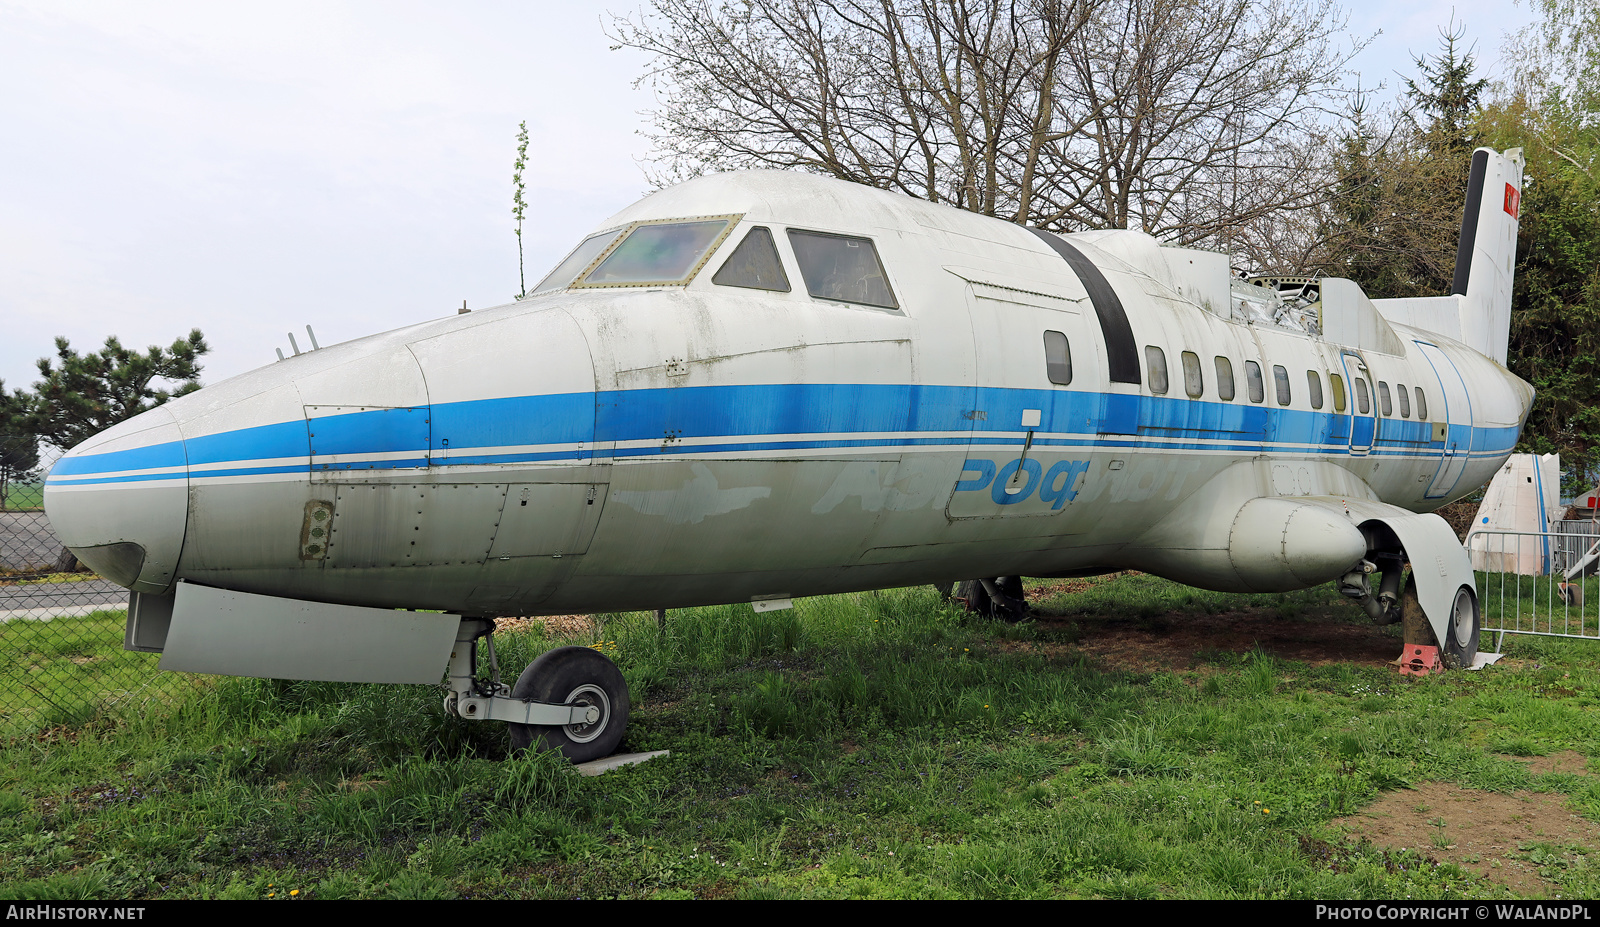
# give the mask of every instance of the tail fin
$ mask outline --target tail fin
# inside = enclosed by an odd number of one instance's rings
[[[1446,336],[1459,341],[1504,365],[1507,359],[1511,301],[1524,160],[1520,148],[1508,149],[1504,154],[1480,147],[1473,155],[1451,295],[1372,300],[1381,315],[1389,321]]]
[[[1451,294],[1460,296],[1461,341],[1504,365],[1507,357],[1514,266],[1524,162],[1520,148],[1509,149],[1503,154],[1484,147],[1474,151]]]

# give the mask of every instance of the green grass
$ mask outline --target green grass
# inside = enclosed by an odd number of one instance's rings
[[[1498,897],[1504,891],[1419,855],[1345,842],[1329,822],[1411,782],[1434,779],[1476,788],[1560,791],[1592,821],[1600,811],[1600,792],[1583,777],[1537,777],[1499,753],[1599,752],[1592,643],[1511,639],[1526,668],[1403,680],[1387,665],[1304,666],[1262,653],[1213,653],[1199,667],[1140,674],[1112,668],[1079,649],[1072,621],[1004,625],[966,618],[925,588],[801,600],[793,610],[755,614],[746,606],[673,611],[662,635],[651,614],[613,615],[591,640],[619,661],[636,701],[625,751],[671,749],[672,756],[591,780],[548,755],[507,760],[505,727],[445,718],[437,688],[222,679],[135,714],[84,719],[0,746],[0,896],[15,898],[516,898],[1400,898]],[[1327,589],[1285,596],[1219,596],[1140,576],[1121,576],[1050,604],[1088,620],[1168,621],[1247,608],[1271,608],[1304,622],[1365,620]],[[1525,846],[1524,855],[1573,892],[1593,886],[1586,847]],[[534,632],[504,635],[499,654],[509,673],[559,641]],[[122,629],[108,615],[82,628],[119,646]]]
[[[158,672],[159,654],[129,653],[123,650],[125,610],[113,609],[81,617],[56,618],[47,622],[22,620],[0,623],[0,648],[10,659],[0,667],[0,736],[14,735],[56,725],[77,725],[110,709],[134,713],[159,703],[172,703],[188,697],[203,680],[181,674]]]
[[[1479,572],[1477,586],[1484,627],[1578,635],[1600,639],[1600,577],[1591,576],[1580,579],[1573,584],[1582,587],[1582,603],[1566,604],[1557,587],[1563,583],[1559,576],[1536,576]]]
[[[14,483],[8,482],[6,486],[4,511],[25,511],[42,509],[43,482],[23,483]]]

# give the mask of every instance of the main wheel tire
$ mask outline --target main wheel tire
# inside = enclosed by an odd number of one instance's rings
[[[1025,591],[1020,576],[991,578],[996,590],[1005,600],[998,600],[989,593],[982,580],[964,580],[958,585],[955,597],[964,600],[968,611],[989,618],[1015,623],[1027,618]]]
[[[630,710],[629,693],[621,673],[612,661],[595,650],[587,647],[569,646],[549,651],[532,662],[519,677],[511,692],[512,697],[559,705],[585,705],[600,708],[600,716],[595,722],[552,726],[510,723],[513,756],[530,749],[558,750],[572,762],[580,763],[610,755],[620,743],[625,732]]]
[[[1441,643],[1446,657],[1446,665],[1451,668],[1470,669],[1479,650],[1481,631],[1481,613],[1474,593],[1468,586],[1462,586],[1458,590],[1451,607],[1447,639]]]
[[[958,582],[955,593],[955,598],[962,600],[968,612],[988,617],[992,615],[991,600],[987,591],[980,580],[967,580]]]

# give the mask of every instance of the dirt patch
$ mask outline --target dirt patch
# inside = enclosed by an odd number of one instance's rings
[[[495,623],[497,631],[511,632],[524,631],[536,626],[542,626],[549,637],[577,637],[586,636],[597,632],[600,624],[590,615],[556,615],[554,616],[498,618]]]
[[[1519,849],[1535,844],[1595,846],[1600,843],[1600,826],[1573,813],[1564,804],[1564,796],[1538,793],[1501,794],[1430,782],[1417,784],[1414,788],[1385,795],[1361,813],[1334,820],[1333,825],[1345,828],[1351,839],[1365,839],[1378,846],[1396,849],[1409,849],[1442,862],[1454,863],[1469,873],[1510,889],[1518,897],[1554,896],[1560,887],[1540,876],[1538,863],[1517,856]],[[1583,766],[1581,755],[1536,758],[1560,767]]]
[[[1374,665],[1392,663],[1401,655],[1401,642],[1376,625],[1311,613],[1288,620],[1272,609],[1251,609],[1204,615],[1163,617],[1157,621],[1035,617],[1043,629],[1075,627],[1077,648],[1112,665],[1138,672],[1190,670],[1215,661],[1209,656],[1221,652],[1244,654],[1258,649],[1276,658],[1319,666],[1342,663]]]
[[[1589,775],[1588,759],[1580,754],[1570,750],[1548,756],[1521,757],[1502,755],[1505,759],[1521,763],[1534,775],[1554,774],[1577,775]]]

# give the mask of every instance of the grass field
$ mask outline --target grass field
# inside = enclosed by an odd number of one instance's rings
[[[115,609],[80,617],[56,618],[48,622],[20,621],[0,623],[0,650],[7,658],[0,666],[0,692],[5,694],[0,709],[0,737],[15,737],[44,727],[80,725],[105,711],[141,711],[175,705],[191,694],[204,677],[158,672],[159,654],[130,653],[123,650],[125,610]],[[48,582],[76,581],[94,574],[51,574]],[[63,693],[89,693],[89,699],[63,699]],[[64,711],[56,706],[65,703],[71,707]]]
[[[43,482],[23,483],[12,483],[8,482],[6,486],[4,511],[19,511],[36,510],[42,508]]]
[[[599,647],[621,665],[636,702],[625,751],[671,749],[670,757],[589,779],[547,754],[507,760],[505,727],[446,719],[439,689],[220,679],[122,716],[60,718],[0,746],[0,896],[11,898],[1343,898],[1596,897],[1595,842],[1540,823],[1493,858],[1462,855],[1475,836],[1444,808],[1450,794],[1556,810],[1566,828],[1593,828],[1600,819],[1600,789],[1581,761],[1600,752],[1595,643],[1511,638],[1502,667],[1416,679],[1397,676],[1398,637],[1369,625],[1329,587],[1281,596],[1227,596],[1129,574],[1095,581],[1031,584],[1043,618],[1011,626],[968,618],[924,588],[801,600],[793,610],[754,614],[747,605],[673,611],[662,635],[650,614],[616,615],[573,641],[532,629],[500,634],[500,661],[514,672],[540,651],[572,641]],[[1405,847],[1357,837],[1352,815],[1398,801],[1425,823],[1426,835]]]

